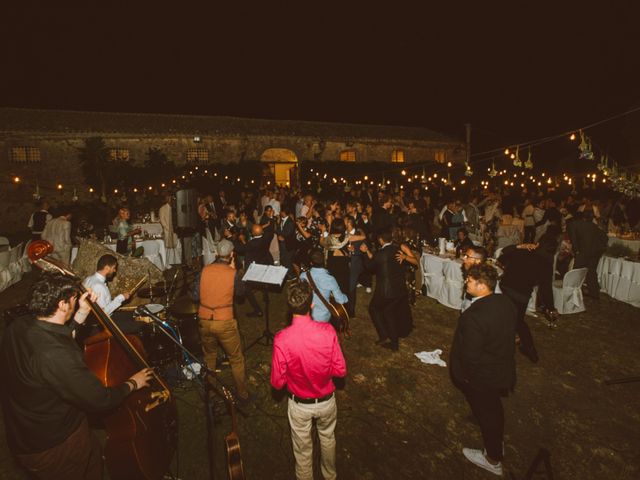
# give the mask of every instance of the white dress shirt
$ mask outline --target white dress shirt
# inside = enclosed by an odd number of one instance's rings
[[[97,303],[104,311],[108,315],[110,315],[121,306],[125,299],[124,295],[120,294],[113,299],[106,283],[106,277],[97,272],[83,280],[83,285],[87,288],[89,288],[98,295]]]

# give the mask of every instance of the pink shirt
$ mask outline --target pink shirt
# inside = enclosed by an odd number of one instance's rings
[[[345,360],[341,350],[335,330],[330,324],[313,321],[309,315],[294,315],[292,325],[277,333],[274,340],[271,375],[271,383],[276,389],[280,389],[287,385],[287,389],[294,395],[304,398],[321,398],[333,392],[335,387],[332,381],[332,377],[344,377],[347,373]]]

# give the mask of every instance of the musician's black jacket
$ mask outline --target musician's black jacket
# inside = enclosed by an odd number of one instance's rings
[[[79,427],[86,413],[110,410],[120,404],[130,390],[125,382],[117,387],[104,387],[84,362],[82,352],[72,337],[72,326],[60,325],[38,320],[30,316],[16,318],[7,328],[3,336],[0,354],[0,373],[2,405],[8,442],[12,452],[18,454],[38,453],[61,444]]]
[[[516,379],[515,360],[515,335],[517,315],[515,306],[505,295],[491,294],[474,301],[460,316],[450,353],[450,367],[452,376],[458,384],[466,384],[478,390],[490,388],[504,390],[514,388]]]

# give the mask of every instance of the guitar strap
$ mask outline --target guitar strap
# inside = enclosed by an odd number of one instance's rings
[[[314,292],[320,299],[329,312],[331,313],[334,311],[333,307],[321,293],[317,287],[315,283],[311,274],[311,269],[310,269],[306,271],[309,282]]]

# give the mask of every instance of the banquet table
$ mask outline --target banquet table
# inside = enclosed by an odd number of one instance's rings
[[[132,225],[134,229],[140,229],[143,233],[143,235],[145,231],[149,236],[154,237],[160,237],[163,232],[161,224],[156,222],[152,222],[150,223],[135,223]]]
[[[640,262],[635,262],[621,258],[617,258],[606,256],[602,256],[599,262],[597,270],[598,280],[601,286],[601,290],[613,298],[640,308]]]
[[[461,266],[463,262],[452,255],[436,255],[424,252],[420,260],[424,278],[423,282],[426,287],[427,296],[450,308],[460,310],[462,303],[464,283]],[[536,298],[537,288],[532,295],[531,300],[528,307],[528,311],[535,311]],[[496,293],[499,293],[499,284],[496,288]]]
[[[612,234],[609,234],[608,245],[611,246],[617,244],[623,245],[629,248],[634,252],[638,252],[640,249],[640,239],[636,239],[622,238]]]
[[[142,246],[144,249],[143,257],[148,259],[161,270],[169,269],[172,264],[180,263],[182,254],[180,241],[177,243],[177,247],[174,249],[166,249],[163,239],[147,239],[145,240],[136,240],[136,247]],[[79,248],[74,246],[71,255],[71,263],[73,263]],[[116,250],[116,243],[103,243],[104,246],[114,251]]]

